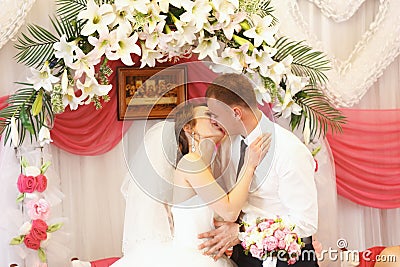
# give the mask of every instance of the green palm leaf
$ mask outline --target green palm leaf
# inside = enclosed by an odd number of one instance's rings
[[[68,21],[72,20],[76,20],[76,18],[78,14],[81,10],[85,9],[87,5],[87,0],[56,0],[57,10],[57,15]]]
[[[310,84],[314,85],[326,83],[327,77],[324,72],[330,69],[329,61],[322,52],[312,50],[312,48],[306,45],[301,42],[291,41],[287,38],[279,38],[273,47],[278,50],[276,55],[274,56],[274,60],[281,61],[289,55],[293,55],[293,61],[291,65],[294,74],[300,76],[306,76],[310,77]]]
[[[53,44],[59,39],[47,30],[40,26],[36,25],[29,25],[27,26],[30,37],[22,32],[22,37],[18,37],[18,43],[14,45],[19,51],[17,55],[15,56],[18,62],[26,64],[28,66],[34,66],[38,68],[46,61],[51,59],[54,51]]]
[[[330,103],[328,98],[318,89],[314,88],[310,86],[293,96],[293,100],[302,108],[304,114],[296,116],[292,114],[292,118],[290,124],[292,129],[297,128],[300,124],[302,120],[302,115],[310,119],[311,139],[313,139],[318,135],[319,138],[321,135],[325,136],[330,127],[332,132],[342,132],[342,128],[341,125],[345,123],[345,118],[340,111],[334,108]],[[303,122],[303,131],[305,126]]]

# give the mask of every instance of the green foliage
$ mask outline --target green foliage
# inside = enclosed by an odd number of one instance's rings
[[[30,140],[33,141],[33,135],[37,141],[39,130],[45,123],[46,118],[52,124],[54,119],[54,115],[51,108],[51,98],[48,94],[44,94],[41,90],[37,91],[33,89],[31,84],[19,83],[28,87],[17,90],[15,94],[11,95],[7,101],[9,105],[0,111],[0,118],[5,119],[1,121],[4,128],[0,133],[1,134],[4,130],[5,134],[4,143],[6,143],[10,136],[11,132],[11,128],[10,123],[11,117],[15,117],[17,120],[17,126],[19,137],[19,145],[21,145],[26,136],[26,130],[30,135]],[[32,108],[36,100],[41,93],[42,95],[42,102],[40,111],[35,117],[33,113],[34,111]]]
[[[20,236],[14,238],[10,241],[10,245],[18,245],[22,243],[24,241],[25,237],[24,235],[20,235]]]
[[[311,131],[310,138],[312,141],[316,136],[320,137],[321,135],[325,136],[330,126],[332,132],[342,132],[341,124],[345,123],[345,118],[340,111],[336,109],[330,104],[329,100],[320,90],[310,86],[293,96],[293,100],[303,109],[302,116],[310,118],[310,127]],[[297,128],[302,121],[300,116],[292,116],[290,124],[293,129]],[[303,130],[304,128],[304,122],[303,124]]]
[[[274,60],[281,61],[289,55],[293,55],[293,61],[291,67],[294,74],[298,76],[310,77],[310,84],[314,85],[326,83],[327,77],[324,72],[330,69],[329,61],[322,52],[315,51],[310,47],[304,44],[303,42],[291,41],[287,38],[279,38],[273,47],[278,50],[276,55],[274,56]]]
[[[57,14],[58,16],[63,18],[68,21],[69,20],[74,20],[80,11],[86,8],[87,4],[87,0],[56,0],[57,10]]]
[[[39,68],[46,61],[50,61],[52,57],[54,50],[52,45],[60,40],[50,32],[42,27],[37,25],[29,24],[27,27],[30,36],[22,33],[22,37],[18,37],[18,42],[14,47],[19,50],[18,54],[15,57],[19,63],[23,63],[30,67],[35,66],[35,68]]]
[[[272,17],[273,18],[272,25],[275,25],[278,21],[278,20],[273,14],[274,10],[271,4],[271,0],[239,0],[239,9],[246,12],[248,14],[256,14],[262,16],[260,17],[264,17],[268,15]]]

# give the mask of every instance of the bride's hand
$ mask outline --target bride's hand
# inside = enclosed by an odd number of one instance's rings
[[[251,143],[246,152],[248,157],[248,166],[252,168],[256,168],[262,160],[268,151],[270,147],[271,143],[271,134],[269,133],[265,133],[260,136],[255,140]]]

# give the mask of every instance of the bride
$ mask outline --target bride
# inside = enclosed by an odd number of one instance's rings
[[[173,207],[169,210],[171,229],[172,233],[169,238],[136,238],[137,242],[125,249],[125,255],[111,266],[118,267],[138,266],[143,267],[163,266],[178,267],[185,266],[206,267],[210,266],[219,267],[230,267],[235,265],[228,258],[223,257],[214,262],[213,258],[203,255],[197,246],[204,241],[197,238],[197,234],[214,229],[214,212],[225,221],[235,221],[246,201],[255,168],[268,151],[270,143],[270,135],[262,135],[250,145],[246,152],[245,162],[238,176],[236,185],[227,195],[214,177],[211,169],[215,169],[216,153],[219,144],[225,136],[224,131],[211,121],[210,114],[206,106],[188,103],[179,108],[175,115],[174,133],[177,141],[176,158],[177,163],[172,173],[172,179],[163,177],[173,183],[173,192],[172,197],[168,204]],[[134,195],[136,199],[135,206],[143,210],[142,214],[131,220],[127,227],[136,228],[137,235],[155,237],[155,232],[159,231],[163,223],[162,209],[160,209],[160,203],[151,205],[144,204],[147,198],[160,199],[141,186],[140,181],[135,181],[137,186],[148,194],[140,199],[137,191]],[[152,162],[157,165],[162,165],[163,160],[159,160],[159,153],[149,150],[157,159]],[[151,218],[151,209],[159,213],[157,218]],[[150,143],[160,141],[156,134],[151,138]],[[126,216],[131,213],[128,204]],[[145,170],[147,183],[150,176]],[[139,169],[149,169],[140,164]],[[150,225],[144,226],[146,221]],[[134,174],[136,180],[138,173]]]

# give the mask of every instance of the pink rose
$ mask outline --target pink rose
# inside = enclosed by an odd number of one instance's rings
[[[48,202],[44,199],[41,199],[37,200],[33,200],[29,202],[28,203],[27,205],[29,210],[28,213],[32,220],[40,219],[45,220],[47,220],[49,216],[50,210],[50,206]]]
[[[47,180],[46,176],[45,176],[41,174],[37,176],[36,177],[36,190],[41,193],[45,190],[46,190],[47,186]]]
[[[282,230],[278,229],[274,232],[274,236],[279,240],[283,240],[284,239],[286,235]]]
[[[263,249],[259,249],[256,245],[251,245],[250,248],[250,252],[252,256],[261,260],[264,255],[264,251]]]
[[[33,220],[32,224],[32,228],[30,234],[33,237],[39,240],[43,240],[47,239],[47,233],[48,225],[44,221],[40,219],[35,219],[37,220]]]
[[[289,245],[288,249],[288,253],[290,254],[294,253],[298,254],[299,253],[301,248],[300,249],[300,245],[295,242],[293,242]]]
[[[286,245],[285,241],[283,240],[279,240],[278,243],[278,248],[281,249],[285,249]]]
[[[17,184],[18,190],[22,193],[33,193],[36,187],[36,181],[35,177],[31,176],[27,176],[23,174],[20,174],[18,178]]]
[[[297,260],[296,258],[291,258],[287,261],[288,265],[290,265],[294,264]]]
[[[262,222],[258,224],[258,228],[262,231],[263,231],[269,228],[271,224],[269,223],[271,222],[265,221]]]
[[[26,246],[26,247],[34,250],[38,250],[40,247],[40,240],[36,239],[32,234],[27,234],[24,239],[24,243]]]
[[[268,251],[272,251],[276,249],[278,245],[278,241],[276,237],[272,236],[268,236],[262,241],[264,248]]]

